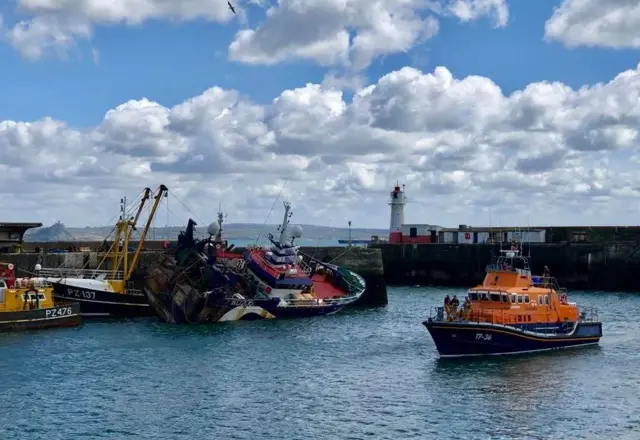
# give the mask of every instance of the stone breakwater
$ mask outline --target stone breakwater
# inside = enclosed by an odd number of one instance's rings
[[[368,285],[365,292],[356,305],[367,306],[377,306],[386,305],[388,301],[383,265],[382,254],[379,249],[374,249],[354,247],[350,248],[340,247],[316,247],[312,248],[301,248],[304,252],[321,261],[343,266],[361,275]],[[50,268],[62,267],[67,268],[82,268],[95,269],[99,264],[102,256],[92,250],[88,252],[49,253],[42,253],[42,266]],[[0,261],[14,264],[17,270],[17,276],[26,276],[32,273],[35,266],[38,262],[39,254],[32,252],[24,252],[24,253],[0,254]],[[158,256],[158,250],[147,250],[141,254],[136,272],[139,276],[144,274],[146,269]],[[110,269],[110,259],[106,258],[101,268],[106,270]],[[153,247],[146,245],[147,249],[161,248],[161,244],[151,243]],[[82,244],[93,249],[98,247],[99,243]],[[241,252],[243,248],[234,248],[233,252]],[[65,246],[52,246],[48,249],[67,247]],[[34,244],[29,244],[30,249],[35,248]]]
[[[629,242],[625,243],[575,244],[523,244],[523,255],[530,256],[530,264],[534,273],[542,274],[544,265],[549,267],[552,275],[557,279],[561,286],[583,290],[640,291],[640,243]],[[386,281],[390,284],[399,285],[437,285],[469,287],[481,282],[484,278],[486,265],[491,261],[492,255],[498,253],[499,247],[485,244],[423,244],[419,245],[375,245],[382,253]]]

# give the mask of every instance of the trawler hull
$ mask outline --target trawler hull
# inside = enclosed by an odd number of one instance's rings
[[[146,287],[145,292],[157,316],[164,322],[179,324],[188,324],[254,320],[267,319],[284,319],[331,315],[340,311],[344,308],[344,304],[336,305],[282,306],[279,299],[241,299],[229,298],[217,299],[212,296],[208,299],[191,297],[188,301],[178,300],[178,295],[160,294],[155,293]]]
[[[150,307],[145,294],[137,294],[108,292],[90,288],[73,286],[60,282],[52,282],[54,294],[54,298],[59,301],[72,302],[78,302],[80,305],[80,310],[83,317],[111,318],[144,317],[152,316],[153,312]]]
[[[17,311],[0,312],[0,332],[5,332],[29,330],[71,327],[76,327],[82,325],[82,317],[80,313],[80,307],[78,303],[70,303],[49,308]]]
[[[579,322],[571,331],[563,332],[560,328],[554,333],[541,333],[527,330],[523,327],[516,327],[485,323],[463,322],[441,322],[428,320],[423,322],[431,336],[441,357],[446,358],[499,355],[508,355],[541,352],[558,349],[594,345],[598,343],[602,335],[602,326],[600,322]]]

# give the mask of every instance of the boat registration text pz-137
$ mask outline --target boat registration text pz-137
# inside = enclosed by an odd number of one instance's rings
[[[68,295],[76,298],[91,299],[95,299],[95,292],[82,289],[72,288],[66,288]]]

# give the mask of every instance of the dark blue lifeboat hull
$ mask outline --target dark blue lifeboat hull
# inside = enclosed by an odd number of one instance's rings
[[[602,324],[598,322],[580,322],[576,324],[570,323],[567,328],[547,329],[543,332],[533,331],[526,328],[486,323],[464,322],[445,322],[428,319],[423,323],[429,332],[441,357],[447,358],[532,353],[564,348],[589,346],[597,344],[602,336]]]

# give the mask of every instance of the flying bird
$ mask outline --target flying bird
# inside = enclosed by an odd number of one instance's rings
[[[235,14],[236,14],[235,8],[234,8],[232,4],[228,1],[227,3],[230,10]]]

